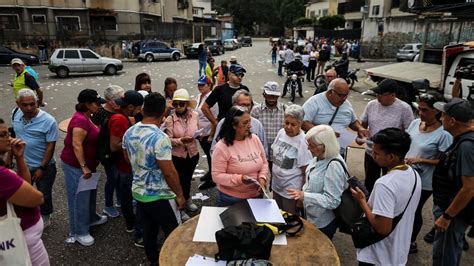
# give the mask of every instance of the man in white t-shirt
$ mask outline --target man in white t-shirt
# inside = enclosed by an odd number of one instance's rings
[[[380,234],[386,236],[383,240],[361,249],[357,249],[357,259],[360,265],[406,265],[410,246],[406,243],[410,243],[416,209],[421,195],[421,180],[418,174],[409,166],[404,163],[404,158],[410,147],[411,142],[410,135],[404,131],[396,128],[387,128],[374,135],[370,140],[374,143],[372,155],[376,163],[383,167],[390,169],[388,173],[377,180],[368,201],[367,202],[364,194],[359,188],[351,189],[353,196],[359,203],[372,227]],[[398,224],[394,224],[394,219],[401,214]]]
[[[397,98],[398,85],[396,81],[390,79],[386,79],[379,83],[377,87],[372,90],[377,94],[377,99],[369,102],[366,107],[361,118],[361,122],[363,127],[368,129],[369,133],[369,137],[373,136],[381,130],[387,128],[392,127],[400,129],[404,131],[408,128],[414,118],[411,107],[405,102]],[[375,181],[383,174],[387,174],[387,169],[379,166],[373,159],[371,155],[371,145],[368,143],[366,150],[364,163],[365,175],[365,185],[369,192],[372,191]]]

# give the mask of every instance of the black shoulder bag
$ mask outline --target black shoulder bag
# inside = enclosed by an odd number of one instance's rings
[[[411,195],[405,208],[402,213],[395,217],[392,222],[392,228],[389,234],[385,236],[378,233],[373,227],[365,216],[359,218],[355,224],[351,228],[351,234],[353,243],[356,248],[364,248],[371,245],[376,243],[382,240],[392,233],[403,216],[407,208],[410,203],[416,187],[417,185],[417,178],[415,170],[412,169],[414,173],[415,183]]]
[[[343,192],[341,196],[341,201],[338,207],[334,211],[336,222],[340,232],[348,234],[351,234],[351,226],[363,215],[363,211],[356,199],[352,196],[351,187],[353,188],[357,187],[362,190],[367,198],[369,197],[369,193],[362,182],[356,177],[350,175],[348,171],[343,162],[337,158],[333,158],[328,164],[329,165],[332,161],[336,161],[340,163],[344,170],[349,187],[345,190]]]
[[[329,126],[331,126],[334,120],[337,113],[338,113],[339,107],[340,106],[338,106],[335,111],[333,115],[328,123]]]

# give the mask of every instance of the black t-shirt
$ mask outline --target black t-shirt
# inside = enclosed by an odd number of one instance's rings
[[[224,118],[227,112],[232,106],[232,97],[237,90],[243,89],[249,91],[248,87],[242,85],[238,88],[232,88],[227,82],[225,84],[215,87],[209,96],[206,100],[206,103],[211,107],[218,103],[219,110],[218,121]]]
[[[104,123],[105,120],[111,117],[114,113],[108,111],[102,107],[100,107],[98,112],[92,115],[91,120],[95,125],[100,126]]]
[[[31,89],[31,90],[35,90],[39,89],[39,86],[36,80],[32,75],[27,72],[26,71],[24,75],[25,81],[25,85]]]

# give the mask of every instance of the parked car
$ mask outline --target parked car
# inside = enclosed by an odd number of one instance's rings
[[[223,44],[221,40],[216,38],[207,38],[209,39],[205,39],[204,41],[212,55],[220,55],[225,53],[225,50]]]
[[[171,48],[166,44],[164,42],[152,40],[145,40],[138,43],[134,45],[133,53],[137,56],[138,61],[143,61],[152,62],[156,60],[163,59],[171,59],[175,61],[179,61],[181,57],[181,51],[176,48]]]
[[[194,58],[198,58],[198,48],[201,43],[193,43],[193,44],[185,49],[185,54],[188,59]]]
[[[48,67],[51,72],[56,73],[57,77],[63,78],[67,77],[72,72],[78,73],[93,72],[102,72],[108,75],[113,75],[124,68],[121,60],[101,56],[89,49],[85,48],[57,48],[50,58]]]
[[[23,53],[18,52],[10,48],[5,47],[0,45],[0,64],[10,64],[11,60],[15,58],[19,58],[20,59],[27,65],[34,65],[39,64],[39,58],[36,56],[31,54]]]
[[[225,40],[224,41],[224,45],[223,43],[225,50],[234,50],[238,48],[237,44],[236,43],[233,39],[227,39]]]
[[[402,61],[406,60],[411,61],[413,61],[416,56],[417,55],[418,55],[422,47],[422,43],[409,43],[404,45],[398,50],[397,55],[397,61],[401,62]]]
[[[252,38],[249,36],[243,36],[241,39],[242,46],[245,47],[251,47],[252,45]]]
[[[237,39],[230,39],[234,41],[237,47],[237,48],[241,48],[242,46],[241,42]]]

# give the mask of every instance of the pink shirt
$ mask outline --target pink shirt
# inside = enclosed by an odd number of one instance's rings
[[[22,178],[12,171],[0,165],[0,217],[6,215],[7,200],[16,193],[21,186],[25,182]],[[40,214],[39,207],[35,207],[31,208],[14,205],[14,209],[16,214],[21,220],[21,226],[24,231],[39,222]]]
[[[246,175],[255,179],[260,177],[267,178],[268,171],[268,164],[263,146],[257,136],[252,133],[252,138],[248,137],[241,141],[234,141],[234,145],[228,146],[221,139],[216,145],[212,157],[212,176],[214,181],[217,185],[218,190],[233,197],[244,199],[257,197],[261,194],[255,184],[251,184],[247,185],[242,183],[241,176]]]
[[[185,117],[178,117],[175,113],[167,117],[165,122],[166,128],[166,133],[169,137],[171,141],[172,147],[172,155],[181,158],[192,157],[198,154],[198,148],[197,144],[195,140],[192,142],[187,144],[183,144],[179,138],[186,137],[193,137],[193,135],[198,129],[198,114],[194,111],[189,109]]]
[[[75,154],[72,142],[73,136],[73,128],[80,128],[87,131],[87,135],[82,144],[84,153],[84,158],[87,166],[91,171],[95,171],[96,167],[98,166],[99,162],[96,152],[97,147],[98,143],[99,128],[87,117],[83,113],[75,112],[72,117],[68,126],[67,130],[67,134],[64,140],[64,147],[60,156],[61,160],[65,163],[74,167],[80,168],[80,164]]]

